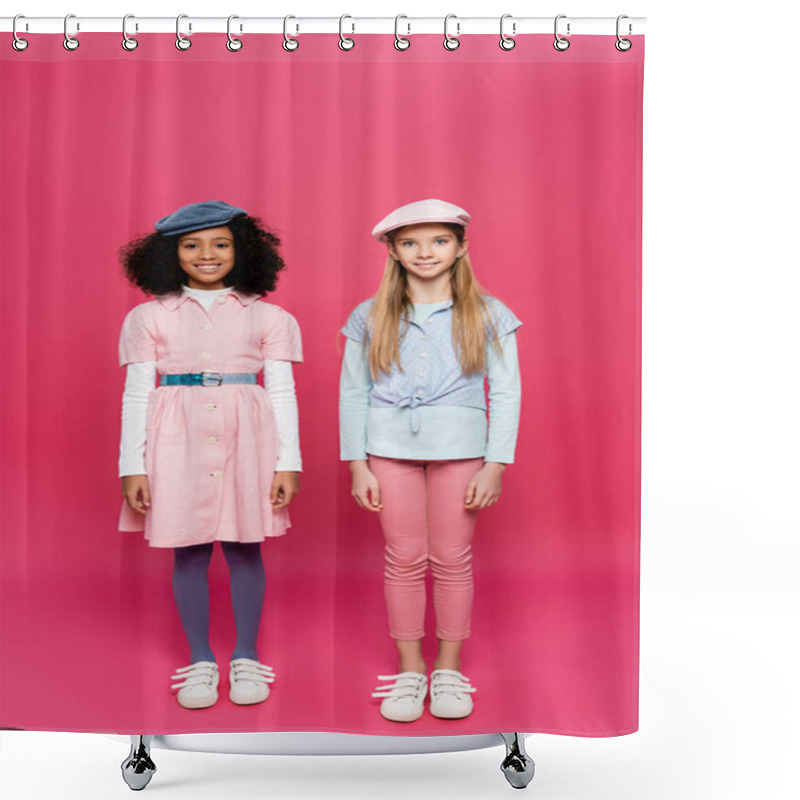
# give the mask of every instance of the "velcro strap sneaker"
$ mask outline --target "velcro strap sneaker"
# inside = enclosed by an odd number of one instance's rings
[[[470,684],[469,679],[456,670],[440,669],[434,671],[431,676],[430,691],[430,711],[433,716],[444,719],[458,719],[466,717],[472,713],[474,705],[471,695],[476,691]]]
[[[218,699],[219,672],[217,663],[208,661],[198,661],[186,667],[177,669],[171,679],[179,682],[171,685],[171,689],[178,689],[177,700],[180,705],[188,709],[200,709],[209,707],[215,704]]]
[[[270,696],[270,684],[274,682],[276,676],[272,668],[255,660],[246,658],[240,658],[230,661],[230,700],[237,705],[249,705],[263,702]]]
[[[388,720],[399,722],[410,722],[418,719],[423,715],[425,697],[427,692],[427,676],[421,673],[413,672],[405,672],[394,675],[379,675],[378,680],[383,681],[394,681],[390,685],[378,686],[372,696],[376,698],[383,698],[380,708],[381,715]]]

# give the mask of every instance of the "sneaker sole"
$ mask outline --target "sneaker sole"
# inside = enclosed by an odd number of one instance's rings
[[[381,710],[381,716],[389,721],[403,723],[408,723],[416,721],[422,717],[424,712],[424,708],[419,711],[418,715],[407,717],[393,717],[386,714]]]
[[[189,710],[198,710],[211,707],[216,704],[219,698],[217,694],[210,702],[206,700],[188,700],[184,702],[179,699],[178,702],[180,706]]]
[[[253,705],[265,702],[269,697],[269,694],[262,698],[252,699],[236,699],[232,696],[228,696],[231,702],[237,705],[243,706],[248,705]]]
[[[431,715],[437,718],[442,719],[463,719],[467,717],[471,716],[474,710],[474,706],[464,713],[452,714],[454,713],[443,713],[441,712],[437,713],[431,705],[430,711]]]

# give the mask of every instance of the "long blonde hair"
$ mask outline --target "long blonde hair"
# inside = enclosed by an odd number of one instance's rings
[[[487,325],[492,330],[495,347],[500,351],[496,330],[488,308],[484,293],[474,276],[469,257],[467,253],[457,258],[451,269],[450,280],[453,304],[452,329],[453,344],[465,375],[484,373],[486,366],[485,356]],[[408,325],[405,319],[412,310],[412,302],[405,268],[390,254],[387,259],[382,279],[371,308],[368,320],[371,330],[369,342],[369,362],[372,379],[376,380],[380,372],[389,372],[395,363],[402,372],[399,354],[399,342]],[[453,231],[461,244],[464,239],[464,228],[458,224],[441,223]],[[400,229],[388,233],[391,244]]]

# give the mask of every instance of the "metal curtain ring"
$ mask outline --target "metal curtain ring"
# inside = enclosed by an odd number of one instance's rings
[[[190,39],[186,37],[181,33],[180,27],[181,19],[188,18],[188,14],[179,14],[176,19],[176,48],[182,51],[186,51],[191,47],[192,43]],[[189,25],[189,30],[191,33],[191,22]]]
[[[620,24],[621,20],[630,18],[626,15],[621,15],[617,18],[616,25],[616,36],[617,40],[614,46],[621,52],[626,52],[632,48],[632,40],[620,37]],[[629,23],[629,33],[632,31]]]
[[[554,44],[555,49],[561,52],[565,51],[569,48],[570,44],[569,40],[561,36],[558,30],[559,20],[567,18],[567,15],[560,14],[555,17],[554,26],[554,33],[555,37]],[[567,21],[567,37],[570,33],[570,23]]]
[[[343,31],[343,24],[345,19],[352,19],[351,15],[345,14],[339,18],[339,40],[338,45],[341,50],[345,51],[349,51],[353,49],[355,45],[355,41],[351,38],[344,36]],[[355,25],[353,22],[353,32],[355,29]]]
[[[457,50],[461,43],[457,37],[460,32],[460,22],[456,22],[456,36],[451,36],[448,31],[448,24],[450,19],[457,18],[457,14],[448,14],[444,20],[444,38],[443,45],[447,50],[452,51]]]
[[[80,43],[78,39],[68,34],[68,23],[70,18],[76,18],[76,14],[66,14],[64,21],[64,38],[63,47],[69,51],[73,51],[77,49]],[[79,31],[79,24],[76,24],[76,31]]]
[[[502,50],[509,51],[515,47],[516,43],[512,37],[506,35],[504,31],[504,24],[506,19],[512,18],[513,15],[509,14],[503,14],[500,19],[500,40],[499,45]],[[516,24],[512,22],[512,33],[516,34]]]
[[[298,49],[299,45],[299,39],[289,36],[287,29],[287,24],[290,19],[296,19],[296,17],[292,15],[284,16],[283,31],[284,40],[282,45],[285,50],[289,52],[292,52]]]
[[[407,19],[406,15],[402,14],[397,16],[396,15],[394,30],[395,36],[394,47],[399,51],[407,50],[411,44],[410,39],[399,35],[399,19]],[[408,34],[410,34],[410,23],[407,23],[408,30]]]
[[[127,51],[134,51],[138,46],[138,40],[132,37],[127,34],[127,20],[135,18],[133,14],[127,14],[123,17],[122,24],[122,39],[121,46]],[[138,23],[134,26],[138,31]]]
[[[29,46],[29,42],[25,39],[18,36],[17,31],[17,20],[26,18],[22,13],[14,16],[12,24],[12,32],[13,36],[12,43],[13,48],[18,51],[24,51]]]
[[[231,22],[235,19],[239,19],[239,15],[232,15],[228,17],[227,24],[227,41],[226,46],[229,51],[233,52],[237,52],[243,48],[243,41],[240,39],[233,36],[231,32]]]

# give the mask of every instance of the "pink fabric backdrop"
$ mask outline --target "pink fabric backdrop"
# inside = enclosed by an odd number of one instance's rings
[[[439,36],[415,36],[410,51],[397,53],[389,36],[359,36],[354,51],[342,54],[334,36],[305,36],[296,54],[284,53],[278,36],[250,36],[241,54],[228,53],[221,35],[196,35],[190,52],[177,52],[172,35],[145,35],[135,53],[122,50],[117,34],[87,34],[74,54],[64,51],[61,36],[31,35],[27,52],[2,52],[2,586],[0,630],[0,724],[28,729],[143,733],[294,730],[421,735],[519,730],[590,736],[624,735],[637,729],[640,397],[641,118],[644,39],[636,36],[630,53],[618,53],[612,37],[574,37],[567,53],[555,52],[550,36],[524,36],[512,53],[499,50],[496,36],[465,36],[458,52],[445,52]],[[171,552],[148,549],[140,535],[116,532],[120,498],[116,467],[123,372],[116,365],[117,338],[124,313],[144,298],[122,279],[115,251],[168,211],[200,199],[224,199],[257,214],[282,237],[288,267],[272,300],[296,315],[302,327],[307,362],[296,370],[305,470],[289,536],[264,543],[268,585],[260,652],[280,677],[267,704],[242,708],[224,701],[202,713],[180,709],[167,691],[168,675],[189,656],[171,596]],[[397,668],[382,597],[382,541],[376,518],[356,508],[349,495],[348,467],[338,462],[337,395],[341,342],[336,332],[353,306],[375,292],[385,253],[368,231],[390,208],[428,196],[450,199],[472,212],[471,252],[478,279],[525,321],[519,335],[524,403],[516,464],[506,472],[502,502],[480,514],[476,539],[476,610],[462,668],[479,688],[473,717],[451,722],[425,717],[411,726],[385,722],[369,697],[377,675]],[[217,552],[212,565],[212,643],[222,661],[234,646],[227,573]]]

